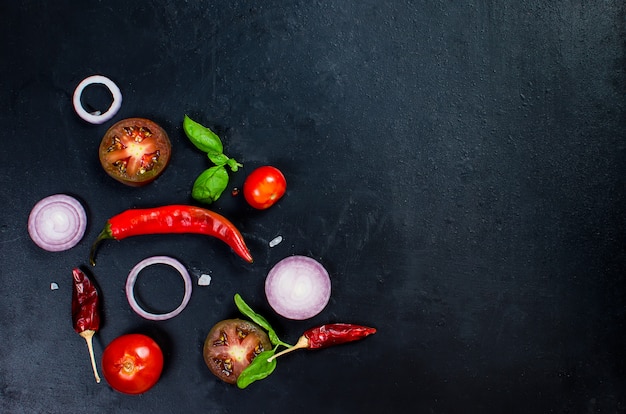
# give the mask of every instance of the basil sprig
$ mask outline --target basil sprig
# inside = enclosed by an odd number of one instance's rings
[[[274,359],[268,362],[268,359],[275,354],[276,349],[266,351],[262,352],[254,358],[250,364],[241,372],[237,380],[237,386],[241,389],[243,389],[254,382],[265,378],[271,374],[275,369],[278,361]]]
[[[274,345],[273,349],[264,351],[257,355],[253,360],[240,374],[237,380],[237,386],[242,389],[254,382],[265,378],[271,374],[276,368],[276,359],[269,361],[267,360],[274,355],[279,346],[283,346],[289,348],[293,346],[279,339],[275,331],[264,317],[253,310],[243,299],[239,294],[235,294],[234,299],[236,305],[240,312],[244,315],[267,331],[270,342]]]
[[[192,198],[203,203],[209,204],[217,200],[221,195],[228,184],[229,178],[226,166],[230,168],[232,172],[236,172],[242,165],[235,160],[226,156],[223,152],[223,145],[219,137],[210,129],[194,121],[185,114],[183,122],[183,129],[186,135],[194,146],[205,153],[214,166],[204,171],[195,181],[192,190]]]
[[[209,204],[218,199],[224,191],[229,179],[227,170],[222,166],[213,166],[200,174],[194,183],[192,190],[192,198],[200,202]]]
[[[266,330],[271,343],[274,345],[281,345],[287,347],[293,346],[279,339],[275,331],[271,326],[267,320],[262,316],[253,311],[251,307],[247,304],[239,294],[235,294],[234,299],[235,303],[237,307],[241,313]]]

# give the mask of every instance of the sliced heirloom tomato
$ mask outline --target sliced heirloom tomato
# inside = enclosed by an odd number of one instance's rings
[[[171,153],[171,144],[167,133],[158,125],[150,120],[142,118],[130,118],[117,122],[105,133],[99,148],[99,156],[101,164],[107,174],[118,181],[130,186],[141,186],[150,183],[161,174],[169,162]]]
[[[261,327],[252,322],[240,319],[229,319],[218,322],[210,331],[204,343],[203,354],[205,362],[213,374],[227,383],[234,384],[241,373],[253,360],[260,353],[271,349],[271,344],[267,334]]]

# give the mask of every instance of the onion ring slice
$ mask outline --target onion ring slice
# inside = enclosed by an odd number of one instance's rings
[[[331,281],[328,273],[321,263],[312,258],[306,256],[294,255],[281,260],[269,271],[265,283],[265,291],[268,302],[274,311],[285,318],[295,320],[303,320],[311,318],[319,313],[325,308],[329,301],[331,293]]]
[[[35,204],[29,215],[28,224],[28,231],[31,238],[36,245],[45,250],[53,252],[65,251],[75,246],[83,237],[85,233],[87,222],[86,211],[80,202],[73,197],[63,194],[56,194],[44,198]]]
[[[160,321],[170,319],[180,314],[187,305],[190,299],[192,291],[192,280],[187,270],[180,262],[173,258],[166,256],[154,256],[145,259],[138,263],[129,273],[126,284],[126,296],[131,307],[137,314],[146,319],[156,321]],[[185,290],[183,299],[181,303],[177,308],[170,312],[162,314],[151,313],[144,310],[138,303],[134,294],[134,287],[140,272],[145,268],[155,264],[164,264],[172,267],[179,272],[184,282],[184,286]]]
[[[122,98],[121,92],[119,88],[113,81],[106,77],[101,75],[93,75],[86,78],[79,83],[73,94],[73,105],[76,112],[83,120],[93,124],[101,124],[111,119],[119,110],[121,108]],[[113,97],[113,101],[108,109],[104,113],[96,114],[87,112],[82,105],[81,98],[83,92],[86,87],[93,84],[102,84],[109,90]]]

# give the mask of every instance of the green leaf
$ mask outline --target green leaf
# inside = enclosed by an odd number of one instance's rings
[[[251,307],[245,302],[241,296],[237,293],[234,297],[234,300],[237,307],[242,314],[250,318],[251,320],[267,330],[272,330],[272,328],[268,321],[262,316],[253,311]]]
[[[229,157],[222,153],[207,153],[208,158],[215,164],[218,166],[221,166],[226,165],[229,160]]]
[[[276,332],[272,329],[271,329],[269,330],[268,331],[268,336],[270,340],[270,342],[274,345],[281,345],[287,347],[293,346],[289,344],[284,342],[277,336]]]
[[[230,158],[222,153],[207,153],[208,158],[215,164],[219,166],[228,165],[233,172],[237,172],[239,168],[243,167],[242,163],[238,163],[235,159]]]
[[[231,158],[229,158],[226,163],[230,167],[233,172],[237,172],[239,168],[243,167],[243,165],[235,160]]]
[[[199,202],[210,204],[219,198],[227,186],[229,178],[226,169],[222,166],[214,166],[204,171],[195,181],[192,190],[192,197]]]
[[[275,354],[275,349],[266,351],[262,352],[254,358],[250,364],[240,374],[237,380],[237,386],[242,390],[254,382],[265,378],[271,374],[275,369],[278,361],[275,359],[268,363],[268,359]]]
[[[185,116],[183,122],[183,130],[194,146],[206,153],[221,154],[223,151],[223,145],[219,137],[212,131],[208,128],[194,121],[186,115]]]
[[[284,342],[278,337],[275,331],[267,320],[263,316],[258,314],[245,302],[241,296],[237,293],[234,297],[235,304],[241,313],[266,330],[267,330],[270,341],[273,345],[282,345],[287,347],[291,347],[291,345]]]

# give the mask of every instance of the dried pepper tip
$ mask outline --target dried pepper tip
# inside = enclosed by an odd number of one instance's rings
[[[376,332],[375,328],[364,326],[345,323],[336,323],[332,324],[328,324],[307,330],[303,335],[309,339],[309,348],[314,349],[323,348],[348,342],[360,340]]]
[[[112,236],[111,226],[109,222],[107,222],[106,226],[100,233],[92,245],[90,250],[89,259],[91,266],[95,266],[96,265],[95,261],[95,257],[97,249],[99,245],[103,240],[114,239],[113,234]]]

